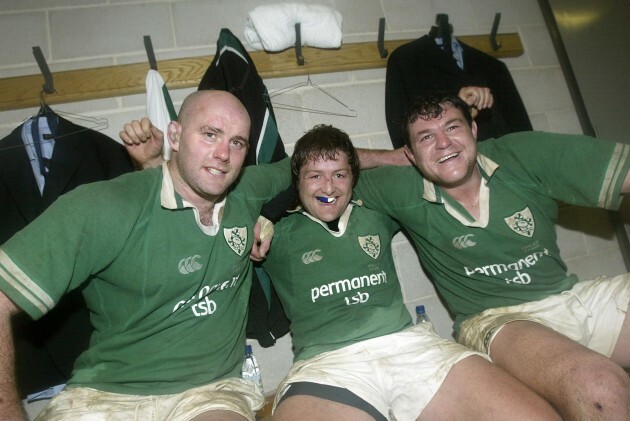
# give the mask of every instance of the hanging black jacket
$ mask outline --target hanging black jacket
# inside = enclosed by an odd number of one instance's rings
[[[399,47],[391,53],[388,59],[386,75],[386,95],[385,106],[387,126],[394,148],[404,146],[404,137],[400,130],[399,122],[411,101],[418,95],[431,90],[450,91],[456,95],[462,87],[469,86],[489,87],[494,97],[494,104],[492,108],[481,111],[475,119],[478,127],[478,140],[500,137],[506,133],[533,130],[526,110],[507,67],[503,62],[458,40],[462,47],[464,68],[460,68],[452,56],[442,50],[429,35],[425,36]]]

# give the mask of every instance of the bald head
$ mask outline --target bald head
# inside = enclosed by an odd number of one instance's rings
[[[216,90],[199,90],[187,96],[183,102],[179,112],[178,121],[182,126],[188,125],[191,119],[191,115],[204,111],[204,109],[217,107],[224,108],[228,111],[232,112],[246,120],[248,125],[251,124],[249,114],[239,99],[232,94],[226,91]]]

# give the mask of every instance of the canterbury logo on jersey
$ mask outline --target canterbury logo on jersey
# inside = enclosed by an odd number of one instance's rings
[[[199,255],[193,255],[195,256],[190,256],[179,261],[178,268],[179,272],[185,275],[196,271],[202,268],[202,265],[197,262],[197,258],[198,259],[202,257]]]
[[[302,261],[304,264],[308,264],[312,263],[317,262],[323,259],[323,257],[318,254],[322,252],[318,248],[317,250],[313,250],[305,253],[302,256]]]
[[[234,227],[232,228],[224,228],[223,230],[224,236],[228,245],[234,252],[240,256],[242,256],[246,248],[247,242],[247,227]]]
[[[455,237],[452,241],[453,246],[458,249],[462,249],[475,246],[477,244],[473,239],[474,235],[472,234],[466,234],[468,235],[458,236],[460,237]]]

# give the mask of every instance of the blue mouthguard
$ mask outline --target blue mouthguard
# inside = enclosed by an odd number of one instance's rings
[[[330,198],[326,197],[316,196],[316,199],[321,202],[324,203],[331,203],[335,200],[334,198]]]

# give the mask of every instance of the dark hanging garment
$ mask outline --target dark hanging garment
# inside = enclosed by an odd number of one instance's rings
[[[251,118],[250,145],[245,166],[278,161],[287,156],[277,128],[272,106],[268,99],[267,90],[251,58],[239,40],[228,29],[222,28],[217,44],[217,51],[211,64],[201,80],[198,90],[215,89],[228,91],[233,94],[243,103]]]
[[[431,90],[449,91],[456,95],[462,87],[469,86],[489,87],[494,97],[494,104],[492,108],[481,111],[475,120],[478,127],[478,140],[496,138],[511,132],[528,131],[532,128],[527,112],[507,67],[503,62],[458,40],[462,48],[463,69],[459,67],[452,55],[442,50],[431,36],[427,35],[399,47],[390,54],[387,65],[386,78],[386,95],[385,106],[387,126],[394,148],[404,146],[404,139],[399,123],[411,101],[418,95]]]
[[[244,165],[254,165],[279,161],[287,156],[277,128],[275,117],[266,87],[257,71],[253,61],[240,41],[228,29],[222,28],[217,44],[217,51],[215,56],[199,85],[199,90],[208,89],[226,90],[235,95],[244,105],[250,116],[251,124],[248,153]],[[252,288],[250,295],[247,330],[247,338],[256,339],[262,347],[270,347],[279,338],[289,332],[289,322],[271,284],[270,280],[262,268],[255,264]],[[297,200],[297,193],[293,188],[289,188],[263,207],[261,214],[273,222],[278,221]]]
[[[43,212],[56,198],[82,184],[114,178],[124,173],[133,171],[133,165],[124,147],[102,133],[82,127],[55,115],[58,123],[52,156],[47,165],[48,169],[42,194],[40,193],[22,137],[23,123],[0,142],[0,245]],[[80,291],[76,290],[69,294],[49,313],[38,321],[33,321],[22,312],[14,320],[14,330],[18,384],[22,397],[68,381],[75,360],[81,352],[87,348],[92,330],[87,309]]]
[[[42,195],[39,191],[21,135],[23,124],[16,128],[6,137],[0,140],[0,222],[0,244],[4,243],[16,232],[24,227],[40,214],[61,195],[70,191],[80,185],[92,182],[111,179],[134,169],[128,154],[123,146],[104,134],[75,124],[58,116],[59,125],[49,171]]]

